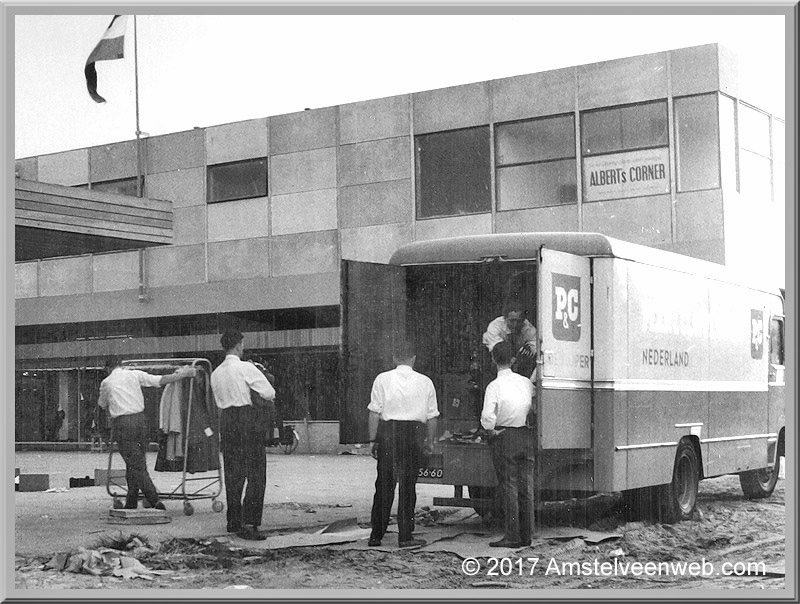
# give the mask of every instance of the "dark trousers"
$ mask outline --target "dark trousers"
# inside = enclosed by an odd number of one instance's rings
[[[507,428],[489,441],[493,463],[501,491],[505,520],[505,539],[511,541],[529,541],[532,535],[534,498],[532,472],[535,466],[535,439],[531,429],[523,428]]]
[[[371,536],[378,539],[382,538],[388,527],[391,510],[394,500],[395,486],[399,484],[398,517],[399,542],[411,540],[414,527],[414,511],[416,503],[416,484],[423,457],[422,445],[424,441],[426,427],[423,423],[411,421],[388,421],[380,423],[377,440],[379,444],[375,490],[371,515]]]
[[[141,412],[136,414],[124,415],[114,418],[113,423],[115,439],[118,444],[121,455],[126,465],[127,496],[126,501],[126,507],[132,508],[137,506],[140,491],[150,504],[154,505],[160,500],[157,491],[148,473],[146,462],[146,449],[149,442],[149,437],[146,425],[145,414]]]
[[[241,407],[231,407],[222,410],[220,422],[221,445],[224,467],[224,476],[227,504],[227,522],[230,527],[239,527],[248,524],[261,526],[266,480],[265,428],[263,424],[263,418],[251,404]],[[245,491],[245,480],[247,484]]]

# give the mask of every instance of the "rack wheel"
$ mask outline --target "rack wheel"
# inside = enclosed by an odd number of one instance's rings
[[[193,515],[194,511],[194,509],[191,503],[187,501],[185,501],[183,507],[183,511],[184,515],[189,516]]]
[[[214,500],[212,503],[212,510],[215,512],[222,512],[224,508],[224,504],[220,501]]]
[[[112,504],[113,509],[119,509],[123,508],[123,504],[121,500],[117,498],[114,498]]]

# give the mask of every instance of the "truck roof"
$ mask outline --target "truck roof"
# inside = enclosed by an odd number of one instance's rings
[[[599,233],[575,232],[527,232],[465,236],[413,242],[400,247],[392,256],[389,263],[395,265],[406,266],[436,264],[478,263],[493,259],[510,261],[521,260],[535,260],[541,247],[585,257],[618,258],[697,275],[716,280],[743,285],[780,296],[779,289],[746,277],[723,265],[659,249],[615,239]]]

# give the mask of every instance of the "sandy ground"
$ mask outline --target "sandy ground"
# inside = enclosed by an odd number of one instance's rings
[[[781,479],[771,499],[754,501],[744,499],[736,476],[727,476],[702,482],[696,518],[674,525],[626,522],[615,507],[576,521],[594,529],[619,536],[595,543],[579,538],[537,539],[530,547],[515,551],[500,550],[495,554],[484,547],[500,528],[463,513],[462,535],[419,550],[399,550],[393,545],[379,549],[366,548],[366,542],[270,550],[217,539],[224,529],[224,515],[212,512],[209,501],[198,501],[193,516],[183,516],[180,501],[168,502],[173,523],[129,531],[145,534],[155,542],[165,543],[176,537],[187,537],[172,554],[155,554],[141,558],[146,567],[163,571],[151,581],[73,574],[40,569],[53,553],[80,545],[91,546],[100,536],[118,528],[105,525],[110,498],[102,488],[73,489],[65,493],[16,493],[16,589],[33,596],[33,590],[66,589],[254,589],[273,596],[279,590],[310,590],[307,595],[316,598],[319,590],[377,590],[416,589],[487,591],[495,589],[549,590],[602,589],[770,589],[776,597],[785,589],[785,483]],[[368,526],[375,463],[367,456],[269,456],[265,528],[276,535],[297,530],[311,531],[336,519],[356,518],[362,528]],[[450,487],[419,485],[419,506],[430,505],[433,496],[450,495]],[[37,453],[17,454],[17,463],[33,467]],[[466,552],[469,540],[484,545],[472,562]],[[441,529],[440,525],[417,525],[423,538]],[[99,454],[86,454],[70,463],[95,464]],[[42,458],[41,463],[52,468],[54,463]]]

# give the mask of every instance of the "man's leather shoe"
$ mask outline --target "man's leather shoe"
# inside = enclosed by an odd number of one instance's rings
[[[381,539],[380,539],[376,537],[370,537],[368,542],[368,546],[370,547],[374,547],[381,546]]]
[[[405,548],[423,546],[427,544],[425,540],[417,538],[413,538],[405,541],[399,541],[399,548]]]
[[[153,507],[154,509],[161,510],[166,510],[165,506],[162,501],[158,501]]]
[[[503,539],[489,543],[490,548],[491,547],[517,548],[522,547],[527,544],[522,542]]]
[[[245,540],[260,541],[266,540],[267,536],[262,533],[252,526],[247,526],[237,532],[237,536]]]

